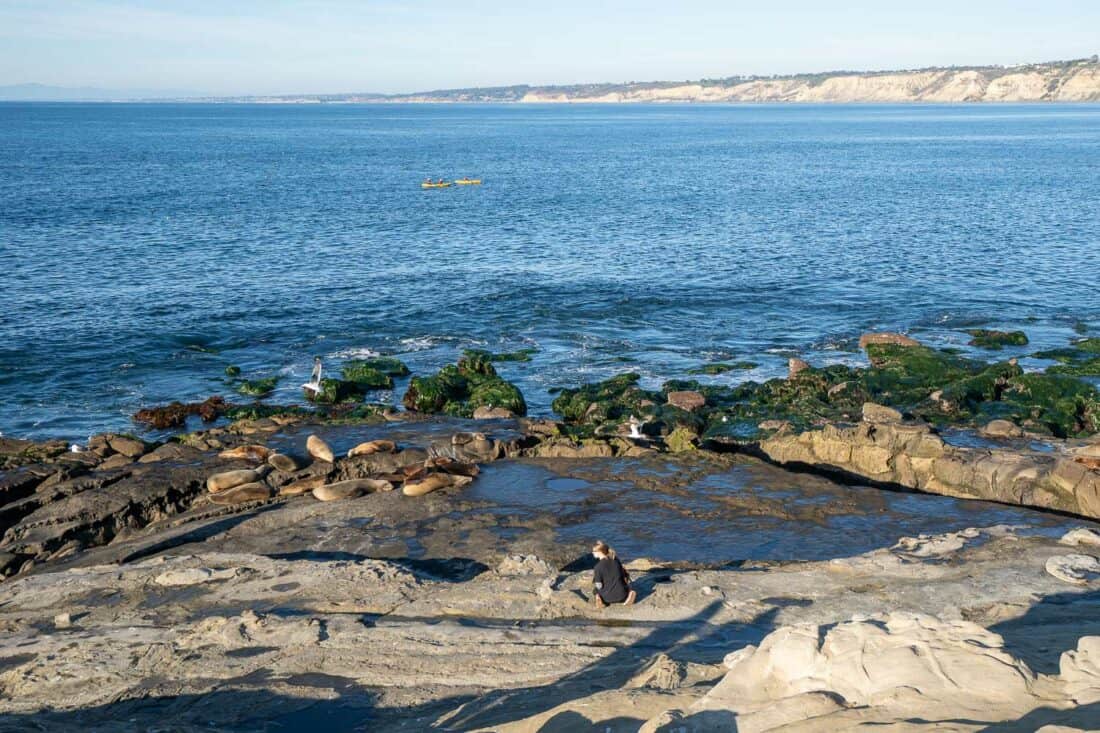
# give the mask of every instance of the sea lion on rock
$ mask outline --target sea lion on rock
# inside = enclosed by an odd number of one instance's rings
[[[477,463],[457,461],[453,459],[442,456],[438,456],[427,461],[425,465],[430,468],[437,468],[443,472],[454,475],[474,477],[479,474],[480,469]]]
[[[216,493],[228,490],[241,485],[258,481],[267,474],[267,466],[260,469],[243,469],[224,472],[212,475],[207,480],[207,487],[210,493]]]
[[[332,449],[327,442],[315,435],[310,435],[307,440],[306,447],[309,454],[316,460],[330,463],[334,463],[334,454]]]
[[[369,455],[380,452],[389,453],[396,451],[396,445],[392,440],[374,440],[362,443],[352,448],[348,453],[348,457],[353,457],[361,455]]]
[[[220,458],[229,459],[240,459],[252,461],[256,463],[261,463],[268,459],[273,452],[265,446],[254,444],[240,446],[223,451],[219,455]]]
[[[464,476],[457,476],[444,473],[434,473],[419,481],[405,484],[402,490],[403,495],[412,497],[425,495],[439,489],[452,486],[461,488],[472,482],[472,477]]]
[[[272,488],[262,482],[253,482],[236,486],[211,495],[210,499],[213,503],[221,505],[230,505],[266,499],[272,496]]]
[[[313,496],[320,501],[329,501],[354,498],[370,493],[392,490],[393,486],[389,482],[375,479],[355,479],[326,485],[313,489]]]
[[[279,496],[294,496],[304,494],[325,485],[327,477],[323,475],[318,476],[312,476],[295,481],[279,489]]]
[[[267,463],[277,470],[289,473],[298,470],[299,467],[296,461],[292,458],[283,454],[273,453],[267,457]]]

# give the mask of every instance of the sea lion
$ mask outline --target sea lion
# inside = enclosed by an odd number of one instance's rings
[[[272,488],[262,482],[253,482],[236,486],[211,495],[210,499],[213,503],[221,505],[230,505],[270,498],[272,494]]]
[[[325,485],[327,477],[323,475],[318,476],[312,476],[295,481],[279,489],[279,496],[294,496],[304,494]]]
[[[313,496],[320,501],[329,501],[353,498],[369,493],[392,490],[392,486],[389,482],[375,479],[354,479],[326,485],[313,489]]]
[[[307,440],[306,447],[310,455],[316,460],[330,463],[334,463],[334,454],[332,449],[327,442],[315,435],[310,435]]]
[[[219,455],[220,458],[229,459],[240,459],[252,461],[256,463],[261,463],[266,460],[274,452],[264,446],[255,444],[244,445],[222,451]]]
[[[353,457],[361,455],[369,455],[380,452],[390,453],[396,451],[396,445],[392,440],[374,440],[362,443],[349,450],[348,457]]]
[[[268,468],[265,466],[258,469],[243,469],[224,472],[212,475],[207,480],[208,492],[217,493],[242,485],[258,481],[266,475]]]
[[[289,473],[298,470],[299,467],[296,461],[292,458],[283,454],[273,453],[267,457],[267,463],[277,470]]]

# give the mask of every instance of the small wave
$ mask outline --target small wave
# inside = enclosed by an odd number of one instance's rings
[[[381,355],[380,351],[367,347],[354,347],[350,348],[338,350],[327,355],[327,358],[338,359],[361,359],[377,357]]]

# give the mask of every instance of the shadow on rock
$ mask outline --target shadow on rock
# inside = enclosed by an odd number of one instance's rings
[[[388,563],[402,568],[421,578],[445,582],[465,582],[489,570],[489,566],[479,561],[467,558],[439,558],[421,559],[399,558],[383,558],[342,551],[320,551],[302,550],[291,552],[266,554],[272,559],[290,561],[336,562],[357,562],[367,560],[383,560]]]
[[[1062,653],[1076,648],[1079,637],[1100,635],[1100,591],[1058,593],[1045,596],[1022,616],[990,626],[989,630],[1003,636],[1006,651],[1027,663],[1032,670],[1039,673],[1056,674],[1059,670],[1059,660]]]

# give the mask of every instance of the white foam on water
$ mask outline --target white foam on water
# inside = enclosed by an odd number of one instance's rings
[[[326,358],[339,359],[360,359],[377,357],[382,353],[368,347],[354,347],[336,351],[328,354]]]

